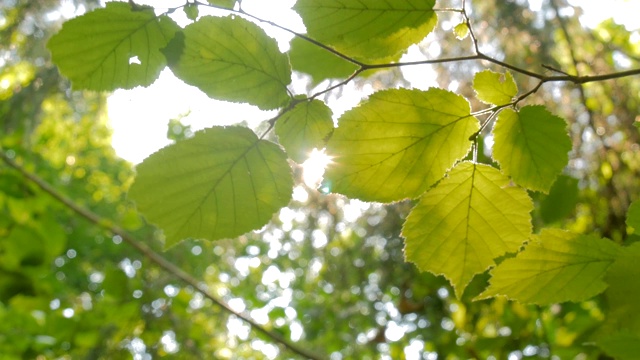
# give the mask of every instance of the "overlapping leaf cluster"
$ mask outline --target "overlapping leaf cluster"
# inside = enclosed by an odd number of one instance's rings
[[[478,298],[502,295],[526,303],[546,304],[585,300],[607,290],[607,296],[622,309],[628,304],[618,288],[637,252],[596,237],[549,229],[532,235],[530,191],[548,193],[566,164],[572,146],[564,121],[540,105],[519,106],[518,89],[511,73],[478,72],[472,82],[478,100],[489,107],[484,111],[493,115],[480,122],[466,98],[447,90],[388,89],[379,91],[338,118],[334,129],[331,109],[313,95],[296,96],[289,87],[293,71],[308,72],[315,82],[328,78],[345,78],[369,62],[395,62],[409,46],[419,42],[434,29],[437,18],[433,1],[299,0],[293,9],[300,14],[308,31],[305,37],[295,37],[288,52],[281,53],[276,42],[255,23],[237,15],[200,17],[193,4],[184,8],[193,23],[182,29],[166,15],[156,15],[153,9],[109,2],[105,7],[69,21],[49,43],[54,62],[78,89],[110,90],[150,85],[167,64],[176,76],[215,99],[248,103],[265,110],[280,109],[280,113],[274,120],[279,145],[240,127],[214,127],[159,151],[138,166],[136,181],[129,194],[146,217],[165,230],[166,246],[171,246],[186,238],[218,239],[237,236],[264,226],[275,212],[289,203],[293,181],[288,159],[301,163],[312,148],[325,148],[332,161],[326,172],[323,187],[346,196],[367,201],[388,203],[412,199],[416,202],[403,227],[406,259],[421,269],[446,276],[459,298],[473,277],[492,268],[490,285]],[[464,161],[489,124],[494,143],[492,157],[498,167],[477,163],[474,156]],[[637,319],[621,327],[637,336]],[[455,28],[459,38],[465,38],[468,27]],[[634,228],[639,222],[636,210],[628,223]],[[497,265],[497,259],[518,253]]]

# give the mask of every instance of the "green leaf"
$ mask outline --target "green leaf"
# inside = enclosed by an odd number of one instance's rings
[[[469,33],[469,29],[465,21],[455,26],[453,30],[455,35],[457,39],[461,40],[467,37]],[[510,76],[508,72],[506,73]]]
[[[640,233],[640,200],[635,200],[629,207],[627,213],[626,225],[634,229],[634,233]]]
[[[405,254],[406,260],[415,263],[420,270],[444,275],[452,283],[458,299],[474,275],[482,272],[494,265],[494,259],[507,253],[516,251],[531,234],[531,211],[534,205],[524,189],[509,186],[509,180],[496,169],[486,165],[462,162],[453,169],[446,178],[423,196],[408,216],[402,230],[402,234],[406,239]]]
[[[283,151],[274,143],[259,139],[251,130],[240,127],[216,127],[195,133],[193,137],[164,148],[150,156],[137,166],[137,176],[128,196],[136,201],[138,208],[150,222],[157,224],[165,231],[167,248],[186,238],[204,238],[212,240],[237,236],[265,225],[274,213],[289,202],[293,185],[292,174]]]
[[[291,47],[289,54],[291,65],[293,70],[309,74],[312,78],[315,85],[326,79],[346,78],[355,72],[358,67],[354,64],[338,56],[299,37],[295,37],[290,43]]]
[[[438,19],[433,9],[436,0],[410,0],[398,1],[376,0],[363,1],[359,0],[298,0],[294,8],[301,16],[306,27],[308,35],[316,40],[333,46],[338,50],[350,56],[365,59],[377,59],[395,55],[404,51],[411,45],[419,42],[427,36],[434,28]]]
[[[176,36],[163,51],[167,57],[170,67],[177,77],[189,84],[197,87],[212,98],[236,102],[247,102],[263,109],[273,109],[283,106],[289,99],[287,87],[291,80],[291,70],[287,56],[281,53],[274,39],[268,37],[260,27],[239,17],[219,17],[205,16],[185,28],[180,36]]]
[[[493,156],[507,175],[511,176],[516,183],[528,189],[547,193],[557,176],[568,162],[568,153],[571,149],[571,141],[566,129],[566,122],[561,118],[553,115],[546,110],[544,106],[525,106],[518,112],[508,109],[503,110],[500,114],[493,130],[494,139]]]
[[[303,162],[307,159],[310,152],[315,148],[323,148],[325,140],[333,129],[332,113],[330,108],[323,102],[319,100],[311,100],[297,104],[293,109],[282,116],[276,123],[275,130],[280,142],[286,150],[290,158],[299,163]]]
[[[640,243],[635,243],[627,247],[624,247],[620,255],[609,269],[604,279],[609,285],[604,294],[609,311],[600,332],[602,337],[620,331],[626,331],[640,336],[640,312],[638,312],[638,304],[640,304],[640,288],[637,284],[640,277]]]
[[[199,11],[198,6],[197,4],[189,3],[188,3],[183,7],[184,12],[188,19],[195,21],[199,15]]]
[[[208,0],[208,3],[216,6],[228,9],[233,9],[234,6],[236,2],[236,0]]]
[[[578,185],[578,179],[568,176],[560,175],[554,183],[551,188],[548,195],[541,200],[540,205],[540,216],[545,223],[552,223],[563,219],[570,215],[574,210],[578,201],[579,192]]]
[[[608,355],[618,360],[637,360],[638,356],[640,353],[640,334],[634,334],[622,331],[623,332],[617,332],[613,334],[607,334],[597,340],[597,345]]]
[[[608,285],[601,279],[622,249],[612,241],[591,235],[581,235],[557,229],[544,229],[539,236],[534,236],[526,248],[514,258],[507,259],[491,271],[490,286],[476,299],[483,299],[501,295],[518,302],[545,305],[569,301],[584,301],[604,291]]]
[[[65,22],[61,30],[49,40],[48,47],[52,54],[53,61],[58,67],[61,73],[71,80],[74,88],[101,91],[108,91],[120,88],[130,89],[136,86],[147,86],[153,83],[166,63],[160,49],[164,47],[179,29],[176,23],[167,16],[156,17],[152,8],[146,7],[133,11],[129,4],[120,2],[108,2],[105,8],[99,9]]]
[[[510,103],[518,91],[517,86],[510,72],[507,71],[504,75],[490,70],[485,70],[475,74],[473,82],[473,87],[479,100],[487,104],[502,105]],[[463,23],[462,25],[467,25]]]
[[[432,88],[427,91],[399,89],[386,90],[375,93],[366,101],[341,116],[338,127],[334,132],[327,145],[327,154],[333,157],[333,162],[327,169],[323,186],[331,191],[368,201],[389,202],[418,197],[430,186],[440,179],[453,164],[467,154],[471,146],[469,138],[479,127],[477,119],[470,115],[470,106],[463,97],[441,89]]]

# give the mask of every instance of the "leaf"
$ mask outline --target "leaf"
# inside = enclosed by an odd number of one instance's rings
[[[475,275],[494,265],[494,259],[509,252],[515,252],[531,234],[531,211],[534,205],[524,189],[509,186],[509,180],[496,169],[486,165],[461,162],[440,183],[426,193],[411,211],[402,229],[402,234],[405,238],[405,259],[414,263],[421,270],[444,275],[452,284],[459,299],[466,286]]]
[[[153,83],[166,63],[160,49],[164,47],[179,29],[176,23],[167,16],[156,17],[152,8],[142,7],[134,12],[128,3],[116,2],[108,2],[105,8],[99,9],[65,22],[61,30],[49,40],[48,47],[52,54],[52,60],[58,67],[61,73],[70,79],[75,89],[86,89],[100,91],[109,91],[119,88],[130,89],[136,86],[147,86]]]
[[[608,355],[618,360],[636,360],[640,351],[640,334],[634,334],[622,331],[611,334],[607,334],[597,340],[597,345]]]
[[[293,70],[309,74],[312,78],[315,84],[327,79],[346,78],[352,74],[357,70],[358,66],[342,58],[299,37],[295,37],[290,44],[289,57]]]
[[[510,72],[507,71],[504,75],[490,70],[485,70],[475,74],[473,82],[473,87],[479,100],[487,104],[500,105],[509,104],[518,91],[517,86]],[[464,22],[461,25],[466,25]]]
[[[432,88],[427,91],[399,89],[379,91],[357,107],[343,114],[339,120],[339,125],[327,144],[327,155],[334,157],[333,162],[327,169],[323,186],[331,191],[368,201],[389,202],[418,197],[430,186],[443,177],[446,171],[457,161],[467,154],[471,146],[469,138],[479,127],[477,119],[470,115],[470,106],[463,97],[441,89]]]
[[[165,231],[167,248],[176,244],[184,238],[204,238],[212,240],[237,236],[265,225],[274,213],[289,202],[293,185],[292,174],[283,151],[275,143],[258,139],[251,130],[240,127],[215,127],[196,133],[193,137],[164,148],[153,154],[136,167],[137,177],[129,192],[129,196],[137,203],[138,208],[149,221],[161,227]]]
[[[419,42],[427,36],[434,28],[438,19],[433,9],[436,0],[410,0],[398,1],[376,0],[363,1],[359,0],[298,0],[294,8],[301,16],[306,27],[308,35],[319,42],[331,45],[340,51],[350,56],[366,59],[377,59],[395,55],[404,51],[411,45]]]
[[[461,40],[467,37],[469,33],[469,28],[466,23],[467,22],[463,22],[461,23],[460,23],[454,27],[453,31],[457,39]]]
[[[638,304],[640,304],[640,286],[636,286],[640,276],[640,243],[635,243],[627,247],[622,248],[621,254],[611,266],[606,274],[605,281],[610,285],[604,293],[609,310],[605,321],[602,325],[600,332],[601,338],[619,331],[625,331],[636,335],[640,335],[640,314],[638,311]]]
[[[505,173],[513,178],[516,183],[528,189],[547,193],[557,176],[568,162],[568,153],[571,149],[571,141],[566,130],[566,123],[562,118],[552,115],[542,106],[525,106],[518,112],[508,109],[503,110],[500,114],[493,130],[494,139],[493,156],[498,162]]]
[[[208,3],[216,6],[228,9],[233,9],[234,6],[236,2],[235,0],[208,0]]]
[[[330,134],[333,129],[332,113],[330,108],[323,102],[319,100],[303,101],[296,105],[293,109],[282,116],[276,123],[275,130],[280,142],[286,150],[290,158],[299,163],[303,162],[307,159],[310,152],[315,148],[323,148],[326,137]]]
[[[629,207],[627,213],[626,225],[634,229],[634,233],[640,233],[640,200],[635,200]]]
[[[184,6],[183,10],[188,19],[194,21],[198,18],[199,14],[199,9],[197,4],[192,3],[188,3]]]
[[[291,70],[287,56],[280,52],[274,39],[270,38],[257,25],[238,17],[221,17],[205,16],[185,28],[180,36],[176,36],[163,51],[167,57],[170,67],[175,75],[187,83],[197,87],[212,98],[236,102],[247,102],[257,106],[261,109],[273,109],[283,106],[289,99],[287,87],[291,80]]]
[[[544,229],[540,235],[534,237],[524,250],[514,258],[507,259],[491,271],[490,286],[475,299],[484,299],[500,295],[522,303],[544,305],[569,301],[584,301],[604,291],[608,285],[601,279],[622,249],[612,241],[591,235],[581,235],[557,229]]]
[[[541,200],[540,205],[540,216],[545,223],[552,223],[563,219],[571,214],[574,210],[578,201],[579,192],[578,185],[578,179],[568,176],[560,175],[554,183],[551,188],[548,195]]]

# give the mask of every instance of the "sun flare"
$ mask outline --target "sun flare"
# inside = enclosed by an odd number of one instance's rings
[[[326,154],[324,150],[313,149],[308,158],[302,165],[303,169],[303,180],[306,185],[313,188],[317,187],[320,183],[324,174],[326,168],[332,161],[332,157]]]

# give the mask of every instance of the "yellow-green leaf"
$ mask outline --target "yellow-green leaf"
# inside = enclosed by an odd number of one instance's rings
[[[208,0],[208,3],[213,5],[216,6],[228,9],[233,9],[233,8],[235,4],[236,0]]]
[[[330,52],[299,37],[295,37],[290,43],[291,47],[289,54],[290,59],[293,70],[309,74],[312,78],[313,82],[317,84],[326,79],[346,78],[352,74],[358,67],[354,64]]]
[[[179,29],[176,23],[167,16],[156,16],[153,9],[149,7],[141,7],[134,11],[129,4],[120,2],[108,2],[105,8],[99,9],[65,22],[61,30],[49,40],[48,47],[52,54],[52,60],[58,67],[61,73],[70,79],[74,88],[100,91],[121,88],[129,89],[138,86],[146,86],[153,83],[166,63],[160,49],[164,47]]]
[[[460,40],[461,40],[467,37],[469,33],[469,28],[465,21],[455,26],[453,30],[456,37]]]
[[[137,176],[129,194],[145,217],[162,228],[166,237],[165,247],[171,247],[186,238],[203,238],[211,240],[237,236],[263,226],[271,219],[273,213],[289,203],[293,185],[291,171],[284,152],[274,143],[259,139],[251,130],[240,127],[215,127],[196,133],[193,137],[164,148],[153,154],[136,167]]]
[[[534,236],[526,248],[514,258],[507,259],[491,271],[490,286],[477,299],[482,299],[501,295],[520,302],[542,305],[570,301],[581,301],[586,300],[604,291],[607,285],[602,278],[622,249],[612,241],[591,235],[581,235],[557,229],[544,229],[539,236]]]
[[[433,9],[436,0],[405,0],[401,1],[371,0],[366,1],[356,0],[298,0],[293,8],[301,15],[309,36],[321,42],[334,46],[340,51],[350,56],[365,59],[377,59],[392,56],[402,52],[411,45],[419,42],[431,32],[437,23],[437,16]]]
[[[494,140],[493,157],[499,163],[502,170],[518,184],[528,189],[547,193],[558,175],[568,162],[568,153],[571,149],[571,141],[567,132],[565,121],[547,111],[545,106],[524,106],[519,112],[509,109],[503,110],[499,115],[493,130]]]
[[[484,271],[494,265],[494,259],[507,253],[516,251],[531,234],[531,218],[530,213],[533,208],[532,201],[523,189],[509,185],[510,180],[493,167],[463,161],[450,171],[449,175],[423,196],[408,216],[402,230],[402,234],[405,238],[405,256],[408,261],[415,263],[420,270],[444,275],[452,284],[459,299],[467,285],[475,275]]]
[[[341,116],[337,127],[327,145],[327,154],[333,157],[333,162],[327,169],[323,186],[331,191],[368,201],[391,202],[420,196],[430,186],[440,179],[453,164],[467,154],[471,146],[469,138],[479,127],[477,119],[470,115],[470,106],[464,98],[448,91],[432,88],[427,91],[399,89],[386,90],[375,93],[366,101]]]
[[[188,3],[184,6],[183,10],[188,19],[194,21],[198,18],[199,14],[199,9],[197,4],[193,3]]]
[[[205,16],[188,26],[172,40],[164,51],[170,67],[177,77],[189,84],[197,87],[212,98],[236,102],[246,102],[257,106],[262,109],[273,109],[283,106],[289,99],[287,87],[291,80],[291,70],[287,56],[281,53],[274,39],[267,36],[262,29],[253,23],[238,17],[221,17]]]
[[[510,103],[518,91],[517,86],[510,72],[507,71],[504,75],[490,70],[485,70],[475,74],[473,82],[473,87],[479,100],[487,104],[502,105]],[[463,23],[462,25],[467,25]]]
[[[311,100],[297,104],[293,109],[282,116],[276,123],[275,130],[280,142],[286,150],[290,158],[299,163],[305,162],[313,148],[323,148],[325,140],[333,129],[332,110],[320,100]]]

